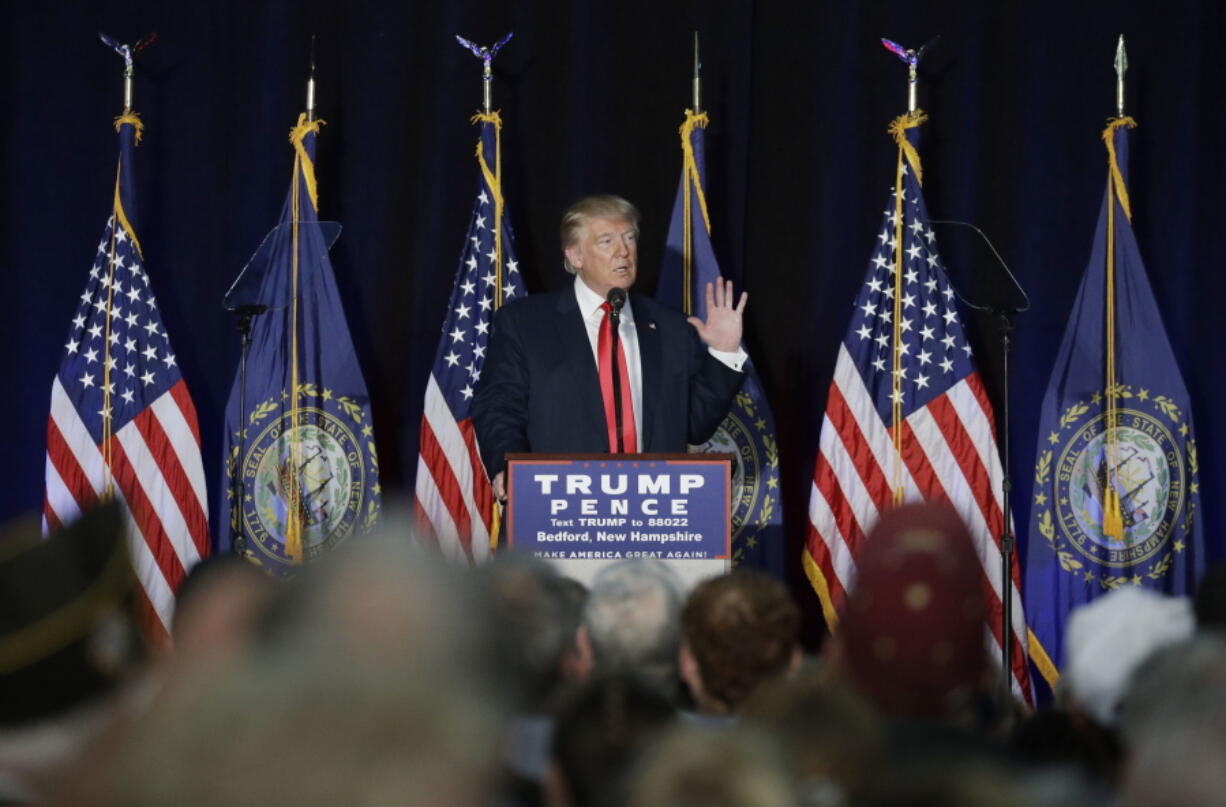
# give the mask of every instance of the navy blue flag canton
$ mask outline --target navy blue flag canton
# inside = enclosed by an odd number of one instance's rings
[[[707,442],[690,450],[701,452],[731,453],[737,456],[733,471],[732,512],[733,537],[732,564],[760,569],[781,579],[785,573],[785,551],[780,500],[778,449],[772,412],[751,360],[744,367],[746,378],[731,410],[717,431]],[[669,229],[666,249],[657,289],[657,298],[701,319],[706,319],[705,286],[720,279],[720,270],[712,247],[705,197],[704,114],[696,115],[689,109],[682,129],[683,169]]]
[[[237,373],[227,409],[220,548],[231,549],[241,529],[247,557],[276,575],[287,572],[294,564],[314,559],[354,533],[368,531],[376,522],[380,501],[379,470],[367,389],[356,357],[328,254],[329,240],[318,221],[314,165],[315,140],[320,122],[300,120],[291,137],[296,149],[295,172],[279,226],[269,238],[274,247],[262,264],[255,259],[246,271],[260,272],[258,300],[269,309],[254,318],[246,381],[245,412],[240,430],[240,379]]]
[[[495,531],[493,495],[479,455],[470,411],[489,345],[490,320],[495,308],[527,294],[514,252],[512,232],[501,204],[497,140],[500,123],[496,112],[482,117],[478,154],[481,178],[427,388],[420,434],[420,450],[415,489],[421,528],[431,534],[447,555],[476,562],[488,557],[492,535]]]
[[[1204,543],[1199,508],[1198,460],[1189,399],[1166,334],[1131,226],[1127,187],[1127,131],[1132,119],[1114,119],[1104,134],[1110,156],[1108,185],[1095,232],[1090,258],[1053,368],[1042,409],[1034,475],[1026,566],[1026,611],[1033,634],[1032,657],[1047,683],[1054,687],[1065,656],[1064,624],[1070,610],[1108,591],[1125,586],[1147,587],[1171,594],[1191,594],[1204,565]],[[1113,313],[1106,301],[1113,290]],[[1114,378],[1107,376],[1113,362]]]
[[[893,191],[882,222],[863,285],[855,300],[851,331],[843,341],[881,419],[890,421],[895,400],[900,401],[904,419],[974,372],[972,350],[957,310],[954,291],[946,276],[938,251],[921,190],[910,168],[904,162],[903,237],[903,277],[899,327],[899,366],[895,369],[893,351],[896,284],[897,215]],[[893,380],[896,375],[902,381],[895,392]]]
[[[112,431],[119,431],[141,412],[148,403],[169,391],[182,377],[137,247],[121,225],[118,229],[113,215],[108,220],[64,347],[65,356],[57,374],[94,441],[102,443],[104,421],[108,421]],[[114,273],[108,272],[112,242],[114,246]]]

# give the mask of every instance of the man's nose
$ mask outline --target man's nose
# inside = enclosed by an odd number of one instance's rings
[[[619,256],[625,256],[629,254],[629,243],[624,239],[617,239],[615,243],[616,247],[616,254]]]

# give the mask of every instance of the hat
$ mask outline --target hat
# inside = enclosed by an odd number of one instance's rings
[[[950,507],[937,504],[911,504],[887,511],[866,537],[857,559],[857,578],[838,627],[853,681],[885,714],[896,717],[941,717],[947,712],[955,695],[970,695],[983,684],[988,662],[984,642],[985,600],[982,585],[982,569],[966,526]]]
[[[1062,680],[1069,692],[1092,717],[1104,726],[1115,725],[1117,708],[1135,670],[1153,651],[1191,635],[1196,625],[1191,602],[1187,597],[1169,597],[1148,589],[1125,586],[1072,610],[1068,618],[1065,635],[1065,661]]]
[[[134,579],[125,542],[124,521],[119,503],[109,502],[83,514],[80,519],[43,540],[33,519],[15,523],[0,530],[0,725],[24,723],[55,715],[108,690],[144,651],[136,626],[134,606]]]

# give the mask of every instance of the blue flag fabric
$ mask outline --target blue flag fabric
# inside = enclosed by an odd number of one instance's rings
[[[283,574],[329,550],[356,531],[370,530],[377,518],[380,500],[379,472],[367,388],[357,362],[327,251],[329,245],[317,216],[314,152],[320,121],[306,121],[303,116],[290,135],[295,148],[294,174],[278,227],[265,243],[267,261],[254,260],[246,271],[259,272],[257,300],[269,309],[255,317],[247,368],[244,422],[240,430],[240,378],[237,373],[226,412],[226,443],[219,550],[231,550],[241,529],[247,557],[273,574]]]
[[[1108,183],[1087,267],[1050,379],[1042,409],[1033,488],[1025,583],[1025,609],[1032,634],[1030,641],[1032,660],[1050,687],[1055,685],[1065,656],[1064,627],[1069,611],[1115,588],[1137,585],[1176,595],[1191,593],[1204,564],[1202,525],[1199,517],[1198,462],[1189,398],[1164,329],[1131,226],[1127,189],[1127,128],[1135,124],[1126,118],[1113,120],[1104,135],[1110,157]],[[1107,517],[1113,490],[1118,499],[1118,532]],[[1107,328],[1114,325],[1114,351],[1108,351]],[[1108,370],[1114,360],[1114,384],[1109,385]],[[1114,313],[1105,303],[1112,297]]]
[[[751,360],[745,363],[746,379],[727,417],[710,440],[690,451],[732,453],[738,457],[733,470],[732,564],[759,569],[781,580],[785,574],[785,552],[780,500],[778,450],[772,413]],[[681,128],[683,167],[656,293],[656,298],[703,320],[706,316],[705,284],[719,280],[721,272],[712,247],[705,197],[704,130],[707,116],[686,109],[686,121]]]

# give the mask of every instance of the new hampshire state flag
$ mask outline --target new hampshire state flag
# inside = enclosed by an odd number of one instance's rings
[[[1128,129],[1136,125],[1131,118],[1113,119],[1104,133],[1108,156],[1107,186],[1089,261],[1053,370],[1043,404],[1033,483],[1024,598],[1029,625],[1031,658],[1049,686],[1055,686],[1064,657],[1064,626],[1070,610],[1111,590],[1131,585],[1174,594],[1191,593],[1205,562],[1198,492],[1198,455],[1188,395],[1169,344],[1134,237],[1127,186]]]
[[[727,417],[713,436],[701,446],[691,447],[691,451],[729,453],[738,456],[733,468],[732,515],[732,564],[756,568],[782,579],[785,573],[784,537],[782,533],[778,453],[773,416],[751,360],[745,363],[746,379]],[[712,248],[705,190],[704,128],[708,121],[707,115],[686,109],[686,119],[680,130],[683,159],[682,174],[672,216],[656,297],[661,301],[700,319],[706,319],[705,285],[720,278],[720,270]]]
[[[377,518],[380,499],[379,472],[366,385],[356,358],[327,252],[338,226],[318,221],[314,155],[320,123],[301,116],[290,137],[295,153],[293,178],[279,226],[271,232],[229,295],[268,309],[254,317],[241,424],[239,411],[241,377],[237,373],[227,407],[220,550],[241,549],[247,557],[273,574],[283,574],[333,548],[355,532],[370,530]]]

